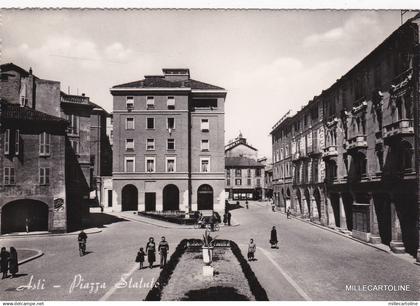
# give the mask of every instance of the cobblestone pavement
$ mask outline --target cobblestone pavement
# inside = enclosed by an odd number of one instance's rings
[[[420,300],[420,267],[376,249],[297,220],[287,220],[285,216],[279,213],[273,213],[269,204],[262,202],[250,202],[249,209],[240,208],[232,211],[233,218],[240,226],[222,228],[216,235],[222,239],[231,239],[237,242],[245,256],[249,238],[254,238],[258,246],[256,256],[258,260],[250,263],[258,278],[271,300]],[[12,238],[0,239],[0,246],[38,249],[44,252],[44,256],[20,266],[19,278],[0,280],[0,300],[143,300],[149,290],[152,282],[158,278],[160,268],[139,270],[134,260],[138,248],[145,245],[149,236],[153,236],[157,242],[163,234],[170,243],[170,254],[182,238],[200,238],[202,230],[164,228],[141,222],[119,221],[105,226],[100,233],[89,235],[87,249],[90,253],[83,257],[78,256],[77,236]],[[270,249],[268,241],[270,228],[274,225],[278,228],[279,249]],[[409,286],[410,291],[380,291],[379,285]],[[376,287],[361,287],[364,285],[376,285]]]

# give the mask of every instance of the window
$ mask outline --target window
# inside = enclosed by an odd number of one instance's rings
[[[127,172],[131,172],[129,173],[135,172],[135,157],[125,157],[124,167],[124,171]]]
[[[255,174],[257,177],[261,176],[261,170],[262,169],[258,168],[256,169],[255,170]]]
[[[261,180],[259,179],[256,180],[256,185],[257,187],[261,187]]]
[[[247,180],[247,185],[251,186],[249,185],[251,185],[251,180],[249,177]]]
[[[173,139],[168,139],[167,142],[167,150],[175,150],[175,140]]]
[[[126,139],[125,147],[126,151],[134,151],[134,139]]]
[[[40,169],[39,167],[39,184],[42,185],[49,185],[50,181],[50,168],[41,167]]]
[[[174,157],[167,157],[166,160],[166,172],[176,172],[176,158]]]
[[[235,179],[235,185],[240,186],[242,185],[242,180],[240,179]]]
[[[205,139],[201,140],[201,151],[209,151],[209,141],[208,139]]]
[[[230,177],[230,169],[226,169],[226,175],[229,179]]]
[[[175,128],[175,118],[171,117],[169,118],[167,118],[167,129],[174,130]]]
[[[47,132],[42,132],[39,136],[39,152],[41,156],[45,156],[50,155],[50,134],[45,133]]]
[[[147,150],[155,150],[155,139],[147,139],[146,151]]]
[[[201,131],[204,132],[208,132],[209,130],[209,119],[201,119]]]
[[[12,167],[5,167],[4,170],[4,175],[3,177],[4,181],[4,185],[14,185],[15,183],[15,169]]]
[[[155,172],[155,157],[146,157],[145,164],[146,162],[145,169],[146,167],[146,172],[151,173],[151,172]]]
[[[70,135],[79,135],[79,117],[73,114],[68,114],[67,117],[67,121],[69,121],[69,125],[67,129],[67,133]]]
[[[241,169],[235,169],[235,176],[237,176],[241,177],[242,176]]]
[[[146,108],[149,109],[154,109],[155,105],[154,104],[154,97],[150,96],[148,96],[147,99],[146,104]]]
[[[79,153],[79,141],[74,139],[72,139],[71,141],[70,139],[70,144],[75,154],[78,155]]]
[[[18,155],[19,155],[20,147],[20,132],[21,131],[17,130],[15,132],[15,154]]]
[[[9,154],[10,152],[10,129],[6,129],[4,133],[4,154]]]
[[[147,129],[154,129],[155,127],[155,119],[153,118],[147,118]]]
[[[135,124],[134,118],[126,118],[126,129],[129,130],[134,130],[135,128],[134,122]]]
[[[210,158],[200,158],[200,163],[201,167],[200,168],[200,172],[210,172]]]
[[[247,169],[247,177],[251,177],[251,169]]]
[[[171,96],[167,98],[167,108],[170,109],[175,109],[175,97]]]
[[[230,179],[227,179],[226,181],[226,185],[229,186],[230,186]]]
[[[134,97],[131,97],[127,96],[126,99],[126,108],[128,111],[132,111],[134,108]]]

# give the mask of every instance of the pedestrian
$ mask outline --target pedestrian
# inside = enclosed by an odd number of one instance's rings
[[[227,223],[227,214],[226,212],[223,216],[223,222],[225,226]]]
[[[287,210],[287,219],[290,219],[291,213],[291,211],[290,206]]]
[[[145,253],[142,246],[141,248],[140,246],[140,248],[137,254],[136,259],[135,261],[139,263],[139,270],[143,269],[143,265],[146,253],[145,255]]]
[[[0,253],[0,269],[3,274],[2,275],[2,279],[7,278],[8,276],[8,268],[10,255],[7,251],[5,247],[2,247]]]
[[[248,261],[254,261],[255,259],[256,245],[253,239],[251,237],[250,242],[248,246]]]
[[[275,204],[273,201],[271,207],[272,207],[272,211],[275,212]]]
[[[11,247],[10,250],[9,268],[9,270],[13,279],[18,272],[18,255],[16,249],[13,247]]]
[[[231,226],[231,215],[230,211],[228,211],[227,216],[228,227],[229,226]]]
[[[246,205],[246,209],[249,209],[248,201],[247,199],[245,203]]]
[[[156,247],[153,236],[152,238],[151,236],[149,239],[149,241],[146,246],[146,252],[148,257],[149,267],[150,269],[153,268],[153,264],[156,260],[155,251],[156,253]]]
[[[213,213],[209,218],[209,222],[211,231],[213,232],[214,230],[215,217]]]
[[[86,253],[87,235],[82,229],[78,236],[79,251],[79,255],[82,256],[84,256]]]
[[[271,248],[277,248],[278,241],[277,238],[277,233],[275,225],[274,227],[273,225],[270,236],[270,240]]]
[[[26,233],[29,233],[29,218],[26,218],[25,221],[25,225]]]
[[[162,236],[161,241],[159,244],[158,249],[160,256],[160,267],[161,269],[166,265],[168,250],[169,252],[169,245],[164,236]]]

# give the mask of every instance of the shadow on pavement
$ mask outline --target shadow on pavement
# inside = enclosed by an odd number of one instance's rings
[[[244,208],[244,207],[237,203],[231,204],[232,203],[228,203],[227,202],[226,207],[228,210],[232,210]]]
[[[105,228],[107,224],[108,225],[119,222],[127,221],[127,220],[111,215],[104,213],[90,213],[88,219],[86,220],[80,225],[72,227],[71,231],[77,231],[82,229],[98,227],[96,228]]]

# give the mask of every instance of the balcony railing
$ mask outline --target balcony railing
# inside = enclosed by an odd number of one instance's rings
[[[333,157],[338,155],[337,146],[335,145],[331,145],[324,148],[323,156],[324,158],[329,157]]]
[[[349,139],[347,149],[348,150],[364,148],[368,147],[367,146],[367,140],[365,135],[357,135],[359,136],[355,136]]]
[[[389,138],[395,136],[410,134],[414,134],[414,130],[413,121],[412,119],[402,119],[398,121],[385,126],[384,125],[383,132],[383,138]]]

